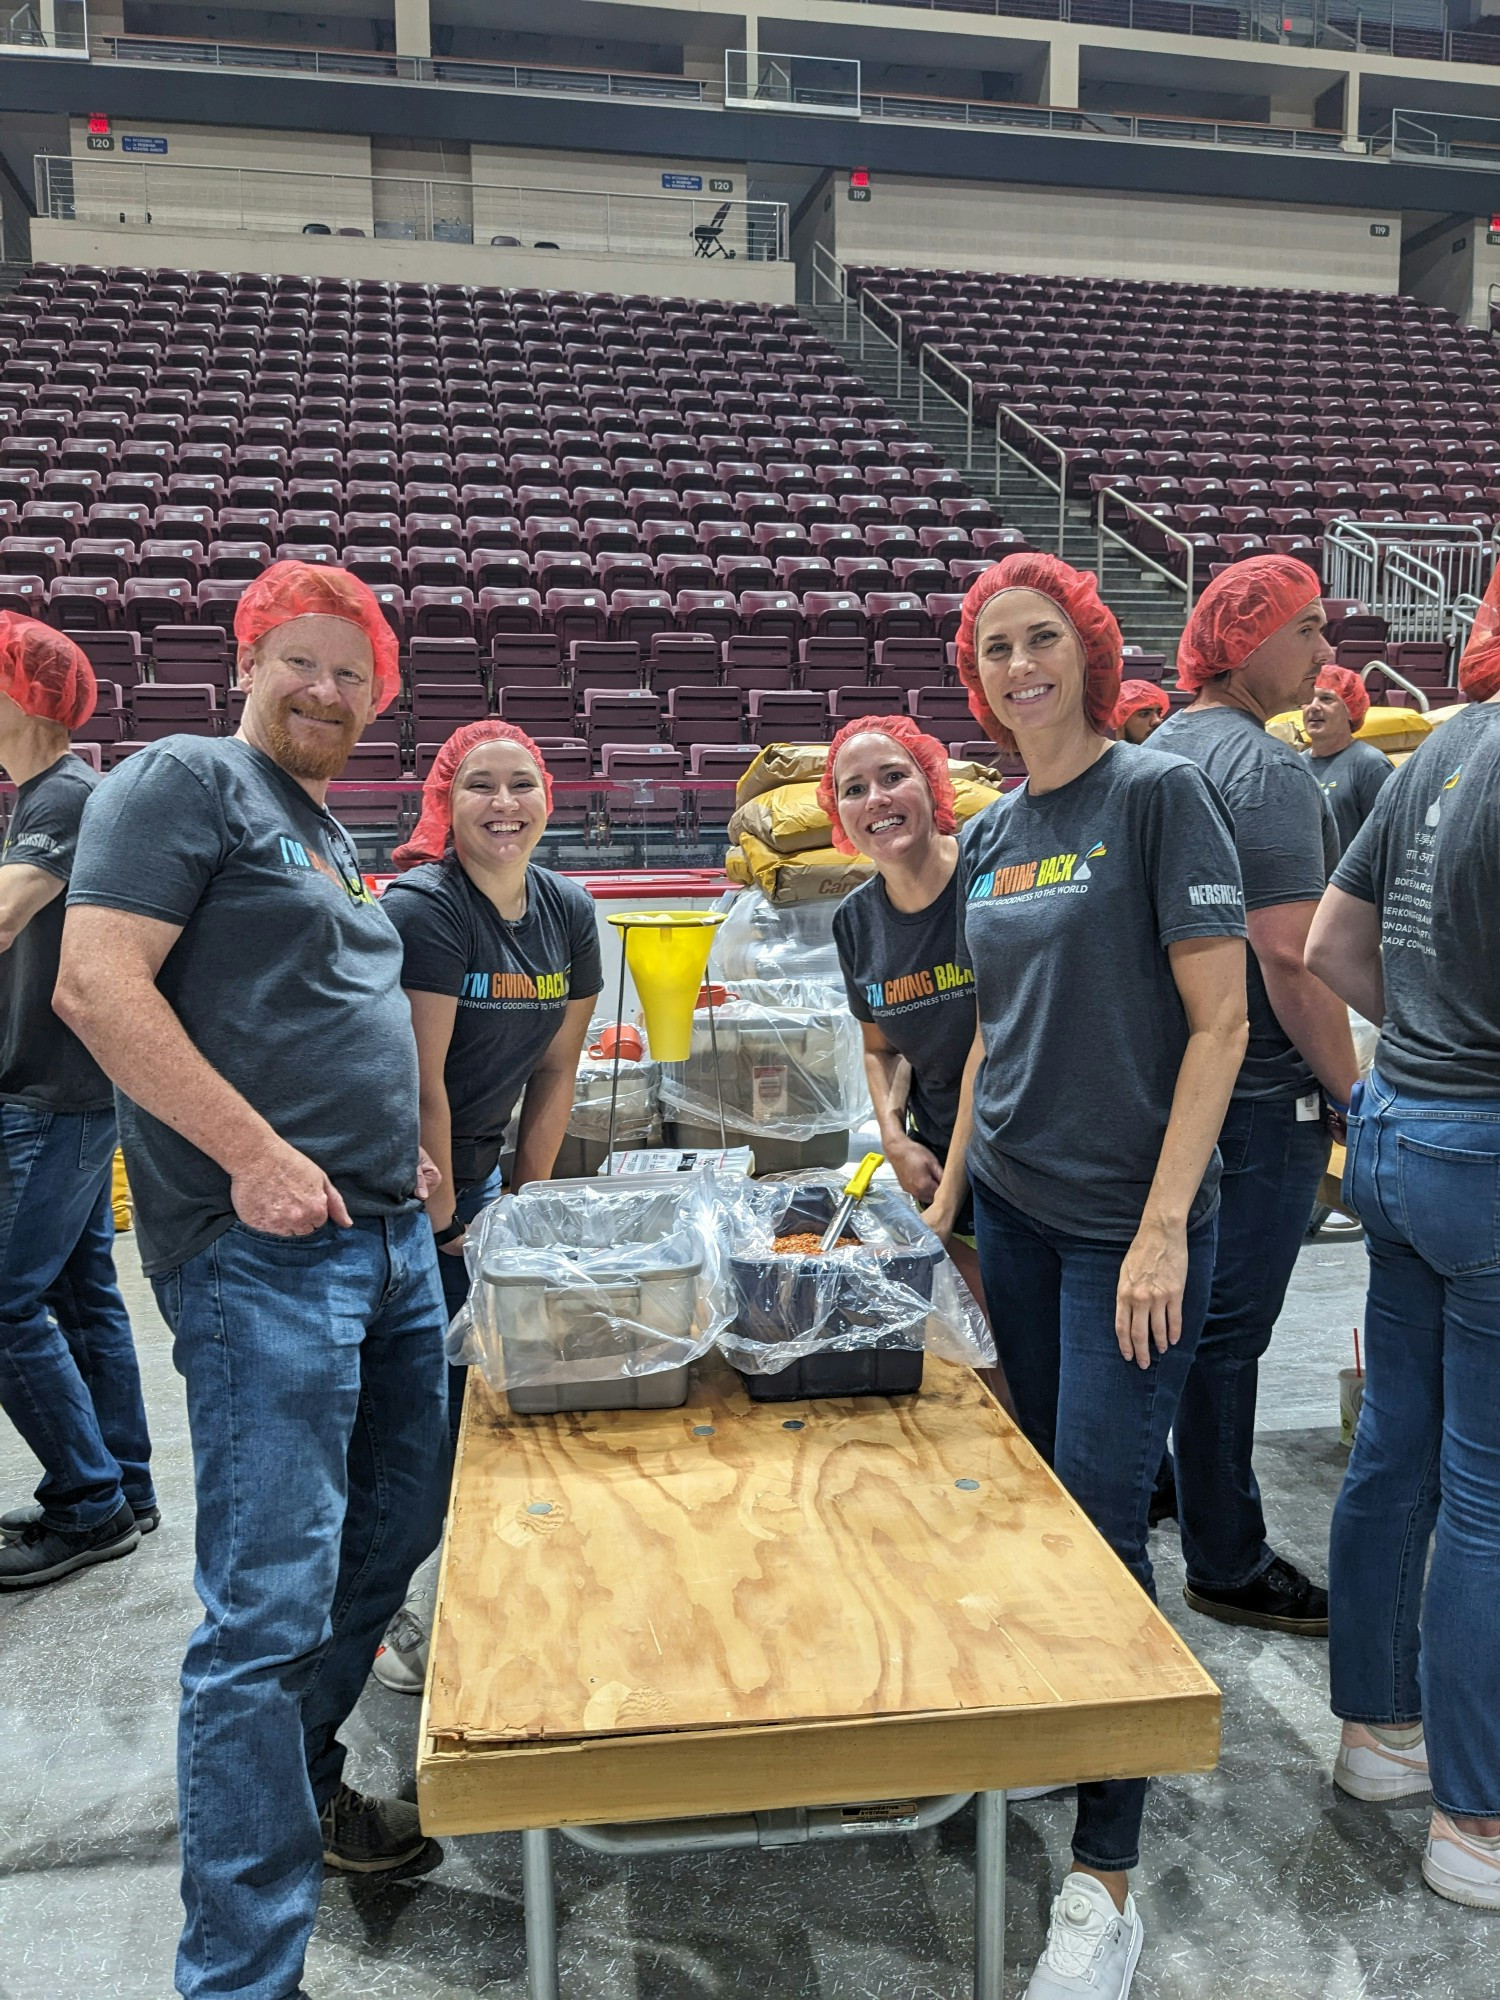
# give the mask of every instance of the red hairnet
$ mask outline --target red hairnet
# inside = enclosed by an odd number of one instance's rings
[[[71,731],[93,715],[97,693],[94,671],[88,657],[66,634],[24,615],[0,611],[0,690],[32,718],[54,722]]]
[[[1288,555],[1265,554],[1234,563],[1209,582],[1192,613],[1178,646],[1176,665],[1178,685],[1195,690],[1220,673],[1244,667],[1256,650],[1321,596],[1322,584],[1310,566]]]
[[[1157,684],[1138,679],[1130,679],[1122,683],[1115,710],[1114,723],[1117,730],[1121,729],[1130,715],[1149,709],[1166,715],[1170,707],[1169,697],[1164,689]]]
[[[305,616],[327,616],[341,619],[359,628],[371,642],[377,713],[385,709],[399,692],[399,644],[372,591],[364,582],[341,568],[289,560],[270,565],[250,583],[238,603],[233,624],[236,640],[251,647],[277,626]]]
[[[842,726],[833,739],[817,790],[817,803],[831,821],[833,846],[841,853],[853,855],[857,850],[843,830],[838,811],[835,783],[835,763],[842,748],[857,735],[869,734],[882,735],[907,751],[925,779],[933,800],[935,830],[940,834],[953,834],[957,826],[954,788],[948,768],[948,754],[942,743],[922,732],[910,717],[895,715],[874,715],[854,719]]]
[[[1350,669],[1329,665],[1319,671],[1317,687],[1336,693],[1344,704],[1353,729],[1359,730],[1371,706],[1369,693],[1359,674]]]
[[[1491,577],[1460,660],[1457,677],[1459,686],[1472,701],[1487,701],[1500,691],[1500,565]]]
[[[472,751],[489,742],[509,742],[523,751],[535,763],[542,780],[546,812],[550,815],[553,803],[552,779],[535,741],[515,725],[499,720],[483,720],[461,727],[443,743],[423,784],[422,805],[419,820],[410,840],[393,850],[393,864],[402,872],[426,862],[440,861],[446,853],[452,830],[451,791],[461,766]]]
[[[976,577],[965,595],[957,638],[957,672],[969,695],[969,708],[982,728],[1002,749],[1015,750],[1015,739],[991,708],[983,692],[976,655],[976,628],[982,610],[993,598],[1008,590],[1032,590],[1051,600],[1075,632],[1085,659],[1084,708],[1090,727],[1100,735],[1112,732],[1121,676],[1122,640],[1117,620],[1099,596],[1095,577],[1045,553],[1023,552],[1006,557]]]

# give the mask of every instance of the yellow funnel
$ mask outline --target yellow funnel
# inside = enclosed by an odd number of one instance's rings
[[[690,1056],[692,1016],[707,966],[714,930],[724,920],[718,913],[690,911],[659,911],[610,915],[607,920],[623,933],[624,956],[642,1004],[651,1058],[659,1062],[681,1062]]]

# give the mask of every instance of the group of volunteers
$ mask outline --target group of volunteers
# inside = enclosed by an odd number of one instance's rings
[[[838,732],[819,788],[837,846],[873,864],[833,921],[886,1158],[991,1313],[1000,1359],[995,1390],[1124,1563],[1150,1592],[1149,1521],[1176,1512],[1193,1608],[1221,1620],[1330,1639],[1340,1787],[1374,1802],[1432,1788],[1426,1879],[1444,1896],[1500,1910],[1500,1095],[1500,957],[1487,947],[1500,897],[1500,615],[1482,613],[1464,669],[1476,701],[1377,787],[1351,736],[1364,692],[1333,670],[1316,574],[1286,556],[1237,563],[1203,592],[1177,656],[1186,706],[1122,674],[1121,632],[1091,578],[1044,554],[1016,553],[983,572],[964,599],[957,665],[978,721],[1027,776],[959,833],[946,751],[903,717],[858,718]],[[419,1686],[427,1634],[407,1591],[441,1536],[462,1376],[448,1377],[443,1334],[466,1289],[464,1230],[498,1190],[502,1136],[516,1130],[511,1186],[552,1174],[602,966],[589,897],[532,860],[552,794],[538,747],[503,721],[462,728],[436,759],[398,880],[377,897],[326,797],[355,740],[398,690],[397,644],[370,590],[340,569],[280,562],[248,586],[234,620],[245,715],[233,739],[166,738],[98,781],[68,748],[95,699],[89,663],[63,634],[0,617],[0,763],[18,790],[0,866],[0,1403],[44,1468],[35,1503],[0,1520],[0,1591],[26,1590],[132,1551],[158,1519],[140,1377],[111,1258],[110,1173],[118,1114],[143,1258],[185,1384],[196,1475],[199,1624],[185,1658],[179,1740],[183,2000],[306,2000],[300,1983],[324,1868],[418,1874],[442,1859],[409,1805],[346,1785],[339,1734],[381,1649],[390,1686]],[[1257,1380],[1335,1136],[1348,1135],[1350,1184],[1372,1254],[1364,1412],[1332,1535],[1330,1595],[1271,1546],[1252,1460]],[[1028,2000],[1124,2000],[1143,1944],[1132,1895],[1147,1780],[1080,1783],[1072,1855]],[[1374,1074],[1360,1082],[1347,1007],[1382,1025]],[[1311,756],[1265,728],[1302,705]]]

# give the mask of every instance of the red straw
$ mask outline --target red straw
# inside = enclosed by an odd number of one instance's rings
[[[1353,1334],[1355,1357],[1355,1372],[1357,1377],[1362,1375],[1359,1339],[1359,1331],[1357,1325],[1353,1330]]]

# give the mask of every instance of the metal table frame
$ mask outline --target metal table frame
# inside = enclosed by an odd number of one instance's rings
[[[924,1799],[889,1819],[846,1821],[842,1808],[801,1808],[728,1817],[558,1829],[591,1852],[622,1856],[663,1855],[753,1847],[772,1848],[921,1831],[941,1824],[977,1796],[974,2000],[1002,2000],[1006,1906],[1006,1792],[988,1791]],[[522,1831],[522,1874],[529,2000],[561,2000],[551,1828]]]

